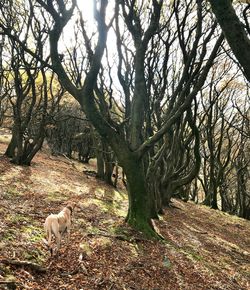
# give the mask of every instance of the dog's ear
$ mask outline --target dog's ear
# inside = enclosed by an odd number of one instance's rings
[[[75,209],[77,205],[76,202],[71,202],[71,204],[70,204],[73,210]]]

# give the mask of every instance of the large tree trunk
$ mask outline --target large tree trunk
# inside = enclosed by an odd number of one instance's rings
[[[138,160],[131,156],[127,156],[127,162],[123,166],[124,170],[126,174],[128,187],[129,207],[127,216],[126,220],[128,224],[139,231],[144,233],[148,237],[159,239],[162,237],[156,233],[151,220],[155,207],[155,202],[148,189],[143,168],[143,164],[142,160]]]

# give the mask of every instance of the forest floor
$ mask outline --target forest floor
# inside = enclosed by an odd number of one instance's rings
[[[97,289],[120,290],[165,290],[170,289],[195,290],[210,289],[245,290],[250,289],[250,222],[194,203],[174,200],[172,208],[166,209],[165,214],[155,223],[159,231],[166,238],[165,242],[148,241],[137,235],[124,223],[127,207],[127,197],[123,187],[116,189],[82,171],[87,170],[91,171],[95,170],[94,164],[85,165],[62,157],[50,156],[46,151],[38,153],[30,167],[13,166],[3,155],[8,142],[2,138],[0,142],[0,289],[74,289],[93,290]],[[44,238],[43,225],[45,218],[51,213],[59,212],[69,201],[78,201],[81,207],[75,211],[69,246],[63,242],[59,255],[51,257],[42,240]]]

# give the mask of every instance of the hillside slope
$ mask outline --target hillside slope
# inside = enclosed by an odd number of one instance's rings
[[[127,207],[127,201],[124,189],[116,190],[100,181],[93,176],[84,174],[82,170],[94,170],[93,165],[84,165],[59,157],[50,156],[42,152],[37,155],[31,167],[22,167],[11,164],[2,155],[7,146],[0,142],[0,290],[8,285],[20,289],[77,289],[92,290],[97,289],[122,290],[153,290],[181,289],[185,290],[218,289],[236,290],[250,289],[250,222],[203,206],[174,200],[172,208],[166,210],[164,216],[155,223],[162,235],[166,238],[166,242],[147,241],[137,234],[131,236],[132,230],[123,223]],[[42,242],[43,234],[43,222],[48,214],[58,211],[71,200],[79,202],[80,207],[75,213],[70,245],[63,244],[59,256],[51,258]],[[26,261],[22,266],[16,265],[16,261]],[[34,263],[39,264],[42,268],[34,269]],[[44,274],[38,271],[45,270]],[[33,262],[29,266],[28,261]],[[14,265],[9,264],[14,261]]]

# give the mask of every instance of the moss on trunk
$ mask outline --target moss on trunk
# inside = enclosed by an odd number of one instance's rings
[[[156,212],[153,210],[155,207],[154,200],[147,188],[146,182],[144,174],[142,161],[130,158],[124,167],[127,179],[128,186],[129,206],[127,217],[126,219],[127,223],[135,229],[141,232],[148,238],[162,239],[162,237],[156,232],[154,228],[151,220],[152,216],[152,212]]]

